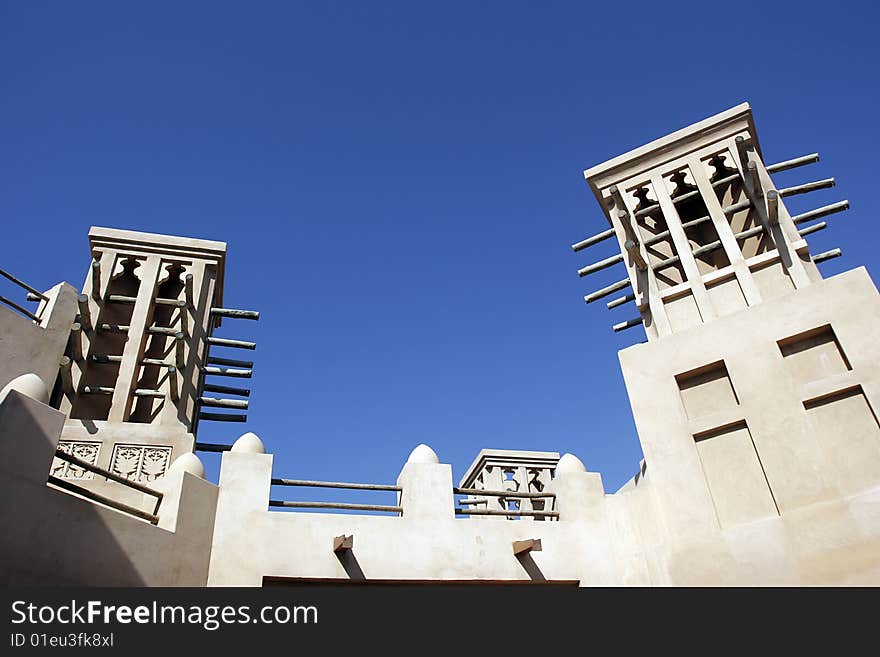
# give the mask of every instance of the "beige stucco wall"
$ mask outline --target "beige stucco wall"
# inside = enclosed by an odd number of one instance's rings
[[[0,507],[0,524],[6,528],[0,541],[0,585],[23,585],[201,586],[205,585],[217,494],[217,487],[184,471],[171,473],[163,484],[167,495],[160,510],[160,527],[114,510],[46,485],[47,477],[64,421],[64,414],[13,390],[0,405],[0,496],[5,502]]]

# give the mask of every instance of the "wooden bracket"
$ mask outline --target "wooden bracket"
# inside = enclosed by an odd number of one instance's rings
[[[530,539],[526,540],[513,542],[513,551],[516,556],[525,553],[533,551],[542,551],[541,539]]]
[[[353,548],[353,535],[343,535],[334,537],[333,542],[333,552],[338,553],[348,551]]]

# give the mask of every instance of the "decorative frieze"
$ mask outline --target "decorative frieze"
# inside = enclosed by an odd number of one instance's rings
[[[160,446],[116,444],[112,456],[110,470],[114,473],[136,482],[151,482],[163,476],[169,464],[172,447]]]
[[[59,441],[58,450],[92,464],[96,463],[101,446],[101,442]],[[58,478],[84,480],[90,480],[94,478],[93,473],[56,457],[53,461],[50,474]]]

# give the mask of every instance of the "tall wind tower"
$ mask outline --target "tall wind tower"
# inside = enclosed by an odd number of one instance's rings
[[[217,378],[251,379],[253,362],[211,355],[211,348],[255,349],[255,342],[215,337],[214,332],[224,318],[258,319],[258,312],[223,308],[226,243],[105,228],[93,227],[88,234],[93,261],[78,300],[79,311],[71,331],[52,402],[68,416],[59,446],[62,451],[132,481],[145,484],[160,478],[177,455],[192,451],[201,421],[245,422],[245,414],[216,412],[214,408],[242,411],[248,408],[249,389],[216,383]],[[77,484],[98,490],[114,485],[67,461],[56,459],[51,474],[60,479],[76,479]]]
[[[620,252],[579,269],[581,277],[623,263],[627,276],[584,297],[588,304],[612,296],[607,307],[634,306],[638,316],[613,326],[616,331],[643,325],[648,341],[620,351],[620,359],[647,465],[660,508],[678,510],[667,515],[666,531],[673,546],[678,536],[696,533],[708,536],[745,522],[782,515],[817,502],[837,500],[880,484],[880,348],[874,338],[880,317],[880,298],[864,267],[824,279],[816,264],[841,254],[839,249],[815,255],[804,237],[827,227],[825,222],[806,224],[848,208],[847,200],[794,216],[786,209],[786,197],[833,186],[833,178],[780,189],[770,175],[817,161],[818,154],[766,166],[749,105],[742,104],[585,171],[585,176],[611,227],[572,246],[576,252],[615,238]]]

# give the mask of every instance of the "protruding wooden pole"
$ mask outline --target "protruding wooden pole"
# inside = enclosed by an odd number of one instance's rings
[[[513,543],[513,551],[515,555],[518,555],[534,551],[542,551],[542,546],[541,539],[527,539],[529,540],[515,541]]]
[[[612,328],[614,332],[618,332],[643,324],[643,320],[640,316],[614,325]]]
[[[818,263],[841,256],[842,252],[840,248],[836,248],[813,256],[813,262]]]
[[[184,276],[186,303],[189,308],[194,308],[193,275],[194,274],[188,273]]]
[[[178,308],[180,325],[180,330],[185,334],[189,335],[188,323],[188,316],[187,305],[186,301],[181,300],[178,304]]]
[[[243,414],[227,414],[217,413],[199,412],[199,420],[231,422],[246,422],[247,416]]]
[[[768,215],[769,222],[774,225],[778,223],[779,220],[778,215],[778,207],[779,193],[775,190],[769,190],[766,195]]]
[[[63,393],[70,395],[74,393],[74,389],[73,385],[72,376],[71,359],[66,356],[62,356],[59,362],[62,387]]]
[[[572,245],[571,247],[574,252],[578,252],[593,245],[606,240],[614,236],[614,229],[611,228],[592,236]]]
[[[584,299],[586,303],[590,303],[629,286],[631,285],[629,278],[626,278],[585,296]]]
[[[92,298],[97,301],[100,301],[101,297],[100,290],[101,281],[100,268],[100,262],[96,260],[91,263],[92,291]]]
[[[759,176],[756,162],[750,161],[747,166],[748,174],[751,182],[752,188],[755,198],[761,198],[763,195],[763,190]]]
[[[792,217],[793,224],[798,224],[815,219],[825,217],[838,212],[844,211],[849,209],[849,200],[844,200],[839,202],[821,207]]]
[[[827,223],[823,221],[813,225],[806,227],[802,229],[798,230],[798,234],[803,237],[816,232],[823,230],[827,227]]]
[[[175,334],[176,367],[182,370],[185,368],[185,335],[182,331]],[[180,312],[185,312],[182,308]]]
[[[208,397],[200,397],[199,402],[201,406],[222,408],[226,408],[244,410],[248,410],[248,401]]]
[[[77,298],[79,313],[79,322],[81,326],[87,329],[91,329],[92,325],[90,316],[89,301],[88,295],[80,294]]]
[[[205,383],[201,389],[205,392],[214,392],[237,395],[247,397],[251,396],[250,395],[251,390],[242,388]]]
[[[820,158],[818,153],[813,153],[808,155],[766,166],[767,172],[771,174],[818,162]]]
[[[179,401],[179,390],[177,374],[177,368],[173,366],[167,366],[167,374],[169,385],[170,397],[175,403]]]
[[[339,553],[353,549],[353,535],[343,535],[334,537],[332,546],[334,553]]]
[[[779,190],[779,194],[784,197],[807,193],[818,190],[835,187],[835,180],[832,176],[832,178],[825,179],[785,188]]]
[[[207,359],[207,364],[212,365],[219,365],[246,368],[252,368],[254,364],[253,361],[240,360],[209,356]]]
[[[207,375],[216,375],[237,378],[251,378],[253,373],[251,369],[233,369],[216,366],[206,366],[201,369]]]
[[[260,313],[256,311],[233,309],[212,307],[210,311],[212,316],[216,316],[234,318],[239,318],[255,320],[259,320]]]
[[[632,293],[626,295],[613,300],[607,303],[606,305],[609,310],[635,300],[635,295]]]
[[[73,323],[71,326],[69,341],[72,357],[77,361],[83,361],[82,340],[82,327],[80,323]]]
[[[256,348],[256,343],[252,342],[239,340],[213,337],[209,337],[207,340],[208,344],[214,346],[220,346],[253,350]]]

